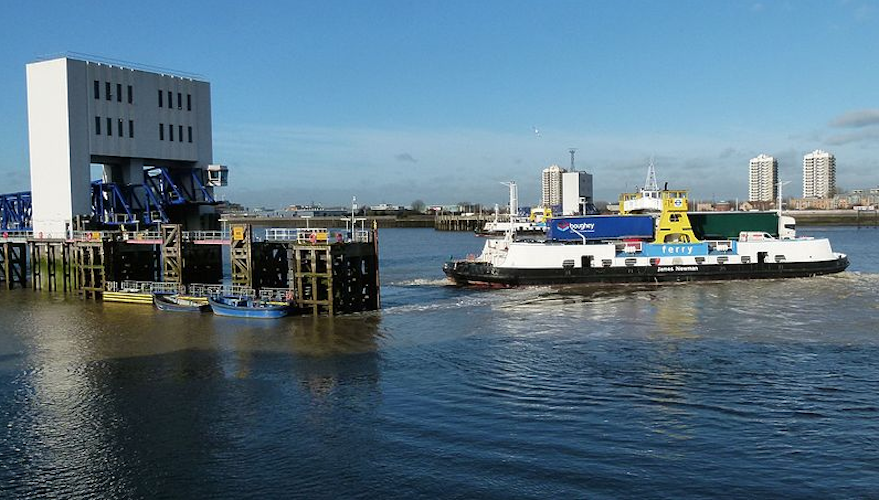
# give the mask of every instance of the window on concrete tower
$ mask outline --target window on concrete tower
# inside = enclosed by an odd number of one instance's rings
[[[117,102],[122,102],[122,85],[117,83],[116,86],[116,96]]]
[[[164,128],[163,124],[160,123],[159,126],[159,138],[160,140],[164,140]]]
[[[130,84],[127,87],[127,102],[130,104],[134,103],[133,102],[133,88]]]
[[[109,82],[105,82],[105,88],[106,100],[110,101],[112,99],[111,90],[111,83]]]
[[[187,94],[187,110],[190,111],[192,110],[192,103],[191,94]]]
[[[160,108],[163,107],[163,92],[162,90],[158,90],[158,105]]]
[[[188,142],[191,143],[193,142],[193,131],[192,126],[189,126],[188,129]]]
[[[177,97],[178,109],[182,109],[182,93],[178,92],[177,95]]]
[[[173,108],[173,95],[171,91],[169,91],[171,90],[167,91],[167,98],[168,108]]]
[[[173,125],[169,124],[168,129],[169,142],[170,141],[174,142],[174,130]]]
[[[100,83],[97,79],[94,82],[94,98],[99,100],[100,96]]]
[[[128,123],[129,134],[129,138],[134,138],[134,124],[133,120],[129,120]]]
[[[179,126],[178,127],[178,138],[180,142],[183,142],[183,126],[181,125]]]
[[[117,134],[119,137],[123,137],[123,125],[124,123],[122,118],[118,118],[117,129]]]
[[[107,128],[106,133],[107,137],[112,135],[112,119],[108,117],[107,119],[106,117],[106,124]]]
[[[95,134],[97,135],[101,135],[101,118],[97,116],[95,118]]]

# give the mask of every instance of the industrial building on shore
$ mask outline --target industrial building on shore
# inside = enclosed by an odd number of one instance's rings
[[[572,159],[572,169],[568,171],[554,164],[542,170],[541,199],[541,206],[545,208],[551,208],[553,212],[563,215],[584,215],[594,203],[593,192],[593,180],[592,175],[584,171],[578,171],[574,169]]]
[[[164,72],[157,72],[70,57],[61,57],[31,63],[26,66],[31,178],[33,202],[33,230],[47,237],[63,237],[69,234],[76,216],[93,216],[96,187],[91,180],[91,165],[103,166],[101,184],[120,186],[146,185],[145,171],[155,168],[160,181],[177,185],[181,195],[190,194],[189,203],[171,203],[175,207],[163,222],[182,223],[186,228],[198,229],[211,223],[204,218],[213,214],[212,192],[215,185],[209,178],[212,150],[210,83],[197,78]],[[133,225],[132,219],[103,221]],[[113,203],[117,197],[105,194],[97,196]],[[120,193],[121,197],[144,198],[136,193]],[[128,198],[126,205],[130,208],[138,203]],[[120,215],[113,210],[112,217]]]

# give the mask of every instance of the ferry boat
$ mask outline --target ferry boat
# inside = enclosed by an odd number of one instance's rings
[[[445,273],[454,284],[505,287],[523,285],[591,283],[642,283],[709,280],[802,277],[842,272],[849,266],[847,255],[833,251],[827,238],[797,238],[790,228],[794,224],[779,215],[778,224],[786,226],[773,234],[742,227],[737,238],[702,240],[697,238],[688,216],[688,191],[663,189],[659,191],[662,210],[658,217],[647,215],[594,216],[551,219],[545,241],[517,241],[512,231],[502,239],[488,239],[480,255],[471,259],[449,261],[442,266]]]
[[[513,217],[511,221],[499,221],[496,216],[496,220],[487,222],[482,229],[476,231],[476,236],[491,237],[495,237],[502,236],[509,232],[520,235],[541,236],[545,234],[547,227],[544,223],[537,223],[527,218],[517,217]]]
[[[543,236],[546,230],[546,220],[553,215],[551,210],[543,207],[531,209],[530,217],[518,215],[519,211],[518,202],[518,189],[515,181],[501,183],[509,187],[509,194],[508,221],[499,221],[499,207],[495,204],[495,219],[486,223],[481,230],[476,231],[477,236],[492,237],[503,236],[509,232],[524,236]]]

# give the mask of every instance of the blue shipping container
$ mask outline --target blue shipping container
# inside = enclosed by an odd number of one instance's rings
[[[632,238],[649,239],[653,237],[655,224],[653,217],[640,215],[629,215],[625,216],[596,216],[557,218],[550,219],[550,229],[547,238],[558,241],[580,241],[584,238],[588,240]]]

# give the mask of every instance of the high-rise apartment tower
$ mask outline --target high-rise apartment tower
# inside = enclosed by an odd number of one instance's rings
[[[549,207],[561,205],[563,193],[562,188],[562,174],[567,171],[557,165],[552,165],[542,171],[542,196],[541,203],[543,207]]]
[[[803,161],[803,198],[827,198],[832,197],[835,193],[836,188],[835,183],[835,157],[830,153],[820,150],[816,150],[805,155]]]
[[[778,170],[778,164],[775,158],[761,153],[760,155],[750,160],[749,167],[749,191],[748,201],[754,201],[769,202],[774,201],[777,196]]]

